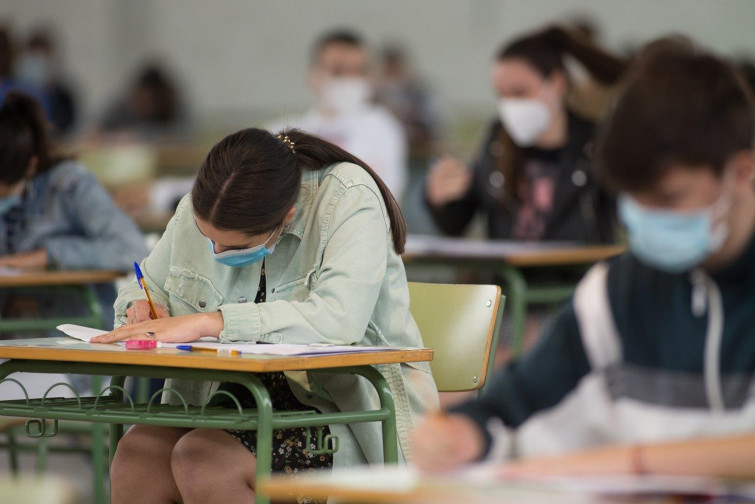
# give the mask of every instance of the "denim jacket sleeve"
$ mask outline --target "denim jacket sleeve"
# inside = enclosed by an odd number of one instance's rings
[[[333,195],[322,215],[321,235],[324,245],[321,262],[316,269],[316,279],[308,279],[316,284],[303,301],[274,300],[261,304],[228,304],[220,307],[224,320],[224,329],[219,336],[221,342],[252,341],[295,343],[324,343],[353,344],[362,340],[375,307],[386,271],[387,259],[386,247],[392,247],[389,226],[381,198],[375,193],[376,187],[359,183],[352,185],[343,185]]]
[[[82,235],[63,235],[47,237],[43,243],[52,262],[63,269],[83,269],[88,268],[111,269],[126,271],[130,269],[134,260],[140,260],[146,256],[148,252],[141,234],[132,221],[116,207],[111,198],[95,177],[83,169],[66,173],[65,179],[58,181],[63,198],[63,207],[72,221],[82,230]]]

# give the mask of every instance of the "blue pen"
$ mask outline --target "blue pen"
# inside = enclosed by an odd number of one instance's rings
[[[176,345],[175,349],[193,352],[204,352],[215,353],[224,356],[234,356],[241,355],[242,352],[238,350],[221,348],[210,348],[200,347],[189,345]]]
[[[144,291],[147,298],[150,310],[150,315],[153,320],[157,320],[158,316],[153,302],[142,273],[138,264],[135,260],[134,263],[134,267],[136,275],[137,282],[139,283],[140,287]]]

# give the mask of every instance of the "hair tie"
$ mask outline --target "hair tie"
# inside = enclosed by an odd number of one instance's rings
[[[291,140],[289,136],[284,134],[278,134],[277,137],[280,141],[290,149],[293,154],[296,154],[295,145],[295,143]]]

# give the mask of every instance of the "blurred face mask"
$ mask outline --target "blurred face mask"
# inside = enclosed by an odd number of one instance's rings
[[[681,273],[692,269],[704,261],[707,257],[720,249],[729,234],[728,226],[723,218],[731,206],[731,198],[726,192],[710,207],[690,212],[652,209],[643,206],[626,194],[620,196],[618,202],[619,215],[627,229],[630,249],[637,258],[648,265],[669,273]]]
[[[267,243],[277,231],[277,227],[266,240],[261,244],[252,248],[235,250],[230,250],[220,253],[215,253],[214,241],[208,239],[210,249],[216,261],[227,266],[236,267],[243,267],[257,262],[263,259],[267,256],[273,253],[277,242],[268,248]]]
[[[10,211],[11,209],[20,204],[22,200],[23,188],[23,184],[20,184],[18,190],[13,193],[9,195],[4,197],[0,197],[0,216],[4,215]]]
[[[50,78],[50,65],[48,59],[43,54],[31,53],[24,56],[19,63],[18,76],[19,80],[25,83],[38,87],[42,87],[48,83]]]
[[[498,105],[501,121],[514,142],[520,147],[530,147],[547,130],[552,120],[552,115],[546,103],[539,99],[533,98],[501,98]]]
[[[372,96],[372,88],[367,79],[361,78],[330,78],[323,86],[321,94],[322,103],[329,109],[340,114],[350,113],[363,107],[368,103]]]

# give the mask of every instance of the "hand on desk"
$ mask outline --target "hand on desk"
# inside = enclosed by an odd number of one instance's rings
[[[140,340],[151,340],[175,343],[194,341],[204,336],[218,337],[223,328],[223,320],[221,312],[213,312],[209,313],[199,313],[175,317],[161,316],[156,320],[148,320],[125,325],[118,328],[111,332],[92,339],[92,343],[110,343],[127,339]]]
[[[0,267],[24,269],[42,269],[48,266],[48,257],[46,249],[40,249],[34,251],[0,256]]]
[[[475,460],[482,454],[484,441],[483,435],[476,423],[466,416],[457,414],[435,414],[423,420],[415,430],[411,438],[411,448],[413,460],[422,470],[431,471],[444,471]]]

